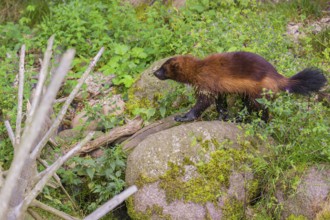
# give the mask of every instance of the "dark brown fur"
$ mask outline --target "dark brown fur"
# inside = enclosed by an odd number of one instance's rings
[[[218,96],[217,107],[219,112],[227,107],[224,100],[226,94],[240,94],[256,107],[260,107],[255,99],[260,97],[263,89],[273,90],[273,92],[286,91],[303,94],[317,91],[327,82],[321,71],[316,69],[307,69],[290,78],[287,78],[277,72],[272,65],[259,55],[247,52],[232,52],[228,53],[214,54],[200,60],[191,56],[178,56],[170,59],[163,64],[161,68],[154,73],[160,80],[171,79],[183,83],[192,85],[196,89],[197,99],[197,104],[185,116],[176,118],[177,121],[190,121],[196,119]]]

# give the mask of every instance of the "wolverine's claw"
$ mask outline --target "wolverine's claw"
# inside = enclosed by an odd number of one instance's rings
[[[185,115],[183,116],[175,116],[174,120],[178,122],[188,122],[193,121],[196,119],[192,117],[188,117]]]

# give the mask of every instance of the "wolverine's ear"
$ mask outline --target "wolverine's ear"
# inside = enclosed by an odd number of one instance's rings
[[[163,65],[172,65],[174,63],[175,59],[175,57],[171,57],[173,58],[169,58]]]

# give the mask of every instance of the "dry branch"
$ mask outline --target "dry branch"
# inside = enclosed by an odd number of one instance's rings
[[[11,141],[14,148],[15,148],[16,144],[15,146],[15,136],[9,121],[7,119],[5,122],[5,126],[7,130],[8,134],[9,137]]]
[[[31,216],[32,217],[36,220],[43,220],[43,218],[36,212],[31,209],[28,209],[28,212]]]
[[[103,46],[98,53],[91,62],[89,66],[84,73],[76,86],[72,91],[62,107],[62,108],[60,112],[53,123],[52,127],[48,130],[46,134],[38,144],[31,154],[31,157],[35,159],[38,157],[42,149],[45,145],[51,136],[57,129],[61,122],[65,114],[71,103],[88,76],[95,66],[104,51],[104,50]]]
[[[1,200],[0,207],[0,219],[6,219],[9,211],[9,206],[12,195],[17,186],[19,179],[30,152],[33,146],[33,142],[38,135],[41,127],[53,102],[58,91],[65,76],[69,70],[74,56],[74,50],[70,50],[64,54],[63,59],[58,69],[58,70],[50,84],[48,89],[45,95],[37,109],[31,121],[31,123],[27,123],[23,133],[22,138],[17,150],[12,163],[7,177],[5,181],[4,185],[1,190],[0,196]]]
[[[79,220],[79,218],[74,217],[67,214],[51,207],[47,205],[36,200],[33,200],[31,204],[32,207],[36,207],[42,209],[46,211],[63,219],[68,220]]]
[[[53,102],[56,103],[60,103],[65,102],[68,98],[69,97],[65,97],[63,98],[57,99]]]
[[[92,213],[85,218],[84,220],[97,220],[104,216],[106,214],[120,204],[126,199],[137,191],[137,187],[134,185],[128,188],[121,193],[115,196],[110,200],[104,204]]]
[[[96,149],[106,144],[109,144],[113,142],[119,138],[133,134],[139,130],[141,128],[143,121],[141,118],[135,118],[135,119],[120,127],[117,127],[113,129],[107,133],[97,138],[89,143],[84,147],[81,149],[80,153],[87,153]]]
[[[14,147],[18,145],[20,141],[21,133],[21,127],[23,107],[23,101],[24,83],[24,74],[25,70],[24,69],[25,51],[25,46],[24,44],[21,48],[20,56],[19,69],[19,80],[18,99],[18,106],[16,124],[16,134]]]
[[[131,137],[126,140],[123,145],[123,150],[124,150],[128,151],[132,149],[136,146],[142,141],[150,135],[158,132],[172,127],[178,124],[179,123],[174,120],[174,116],[173,115],[166,118],[153,123],[145,127],[144,128],[137,132]]]
[[[53,35],[49,38],[47,48],[45,52],[44,57],[39,75],[38,83],[37,84],[36,88],[35,97],[33,101],[32,100],[32,105],[31,109],[28,114],[27,124],[28,123],[29,124],[31,122],[32,118],[35,113],[36,109],[38,106],[41,99],[42,92],[44,85],[44,83],[47,77],[47,74],[51,57],[52,55],[52,48],[54,40],[54,35]]]
[[[4,174],[1,164],[0,166],[0,187],[2,187],[4,180]]]

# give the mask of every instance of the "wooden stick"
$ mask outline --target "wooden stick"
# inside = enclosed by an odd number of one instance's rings
[[[0,164],[0,188],[3,184],[4,180],[4,172],[2,167]]]
[[[133,134],[140,129],[141,129],[143,121],[142,119],[138,117],[124,125],[120,127],[117,127],[113,129],[107,133],[97,138],[89,143],[84,147],[81,149],[80,153],[87,153],[96,149],[106,144],[109,144],[121,137]]]
[[[14,148],[15,148],[16,144],[15,143],[15,136],[9,121],[7,120],[5,120],[5,126],[7,130],[8,134],[9,137],[11,141]]]
[[[63,98],[57,99],[53,102],[56,103],[60,103],[65,102],[68,98],[69,97],[65,97]]]
[[[130,196],[136,192],[137,192],[138,188],[134,185],[128,188],[121,193],[115,196],[110,200],[97,209],[85,218],[84,220],[97,220],[104,216],[106,214],[120,204]]]
[[[36,220],[43,220],[43,219],[38,213],[31,209],[28,209],[27,211],[31,216],[32,217]]]
[[[37,108],[41,99],[42,92],[47,75],[48,70],[50,61],[52,54],[52,48],[54,40],[54,35],[52,35],[49,39],[48,41],[47,48],[45,52],[43,61],[42,62],[41,69],[39,75],[38,83],[37,84],[35,93],[34,100],[32,100],[32,105],[31,109],[28,113],[27,123],[29,124],[31,122],[33,115],[34,115]]]
[[[36,207],[46,211],[61,218],[65,220],[79,220],[79,218],[74,217],[67,214],[54,208],[47,205],[39,201],[35,200],[31,203],[32,208],[33,207]]]
[[[93,69],[96,64],[104,51],[104,50],[103,46],[98,53],[94,58],[80,79],[78,83],[75,88],[74,88],[65,102],[60,112],[53,123],[51,128],[50,128],[42,139],[38,144],[31,154],[31,158],[36,159],[39,155],[42,149],[46,144],[48,140],[57,129],[61,122],[65,114],[71,103],[81,87],[88,76]]]
[[[16,124],[16,132],[15,145],[13,146],[17,146],[19,144],[21,135],[21,129],[23,102],[24,83],[24,74],[25,70],[24,69],[25,51],[25,46],[24,44],[21,48],[20,56],[19,69],[19,79],[18,98],[18,106]]]
[[[33,146],[33,143],[36,137],[38,136],[43,123],[59,89],[63,80],[65,76],[69,70],[75,53],[74,50],[68,50],[64,55],[61,63],[49,86],[45,95],[37,109],[36,108],[35,117],[32,118],[31,123],[27,123],[24,130],[19,146],[16,152],[7,177],[3,186],[0,193],[0,219],[7,219],[8,209],[11,198],[12,195],[17,186],[19,178],[26,162],[29,158],[29,154]]]

